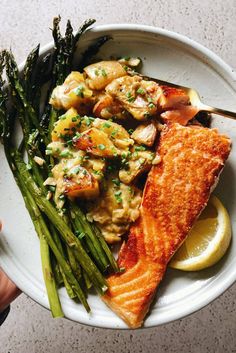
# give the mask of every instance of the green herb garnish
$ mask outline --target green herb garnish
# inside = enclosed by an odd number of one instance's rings
[[[104,128],[110,128],[111,126],[112,125],[107,122],[106,122],[101,126]]]
[[[105,150],[106,148],[107,147],[103,144],[99,144],[98,147],[100,150]]]
[[[134,95],[133,97],[131,92],[128,92],[126,95],[128,102],[131,102],[129,103],[134,102],[135,98]]]
[[[116,199],[117,203],[121,203],[122,202],[122,198],[121,197],[122,193],[119,189],[119,191],[116,191],[114,194],[114,195]]]
[[[113,179],[112,178],[112,182],[117,186],[120,186],[120,182],[121,183],[119,179],[117,178]]]
[[[146,147],[144,146],[135,146],[135,151],[145,151],[146,149]]]
[[[84,86],[81,85],[79,86],[75,89],[75,94],[80,97],[83,98],[84,98],[84,90],[85,90]]]
[[[146,92],[143,88],[139,87],[136,92],[141,95],[145,95]]]
[[[155,104],[151,102],[151,103],[148,104],[148,107],[151,109],[155,108]]]
[[[101,69],[101,73],[103,77],[107,77],[107,73],[106,73],[105,69]]]
[[[131,136],[134,131],[133,129],[129,129],[128,132]]]
[[[72,153],[71,152],[67,150],[64,150],[60,152],[60,157],[69,158],[67,157],[72,157]]]

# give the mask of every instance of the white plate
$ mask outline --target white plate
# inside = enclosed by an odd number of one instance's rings
[[[143,72],[148,75],[187,86],[191,86],[197,89],[206,103],[236,111],[236,77],[231,68],[218,57],[207,49],[191,40],[178,34],[153,27],[134,25],[108,25],[94,28],[84,36],[79,48],[84,50],[91,40],[105,34],[111,34],[113,39],[103,47],[100,54],[101,58],[107,58],[111,55],[124,55],[139,56],[144,60]],[[48,308],[48,302],[42,275],[38,240],[20,193],[10,172],[1,146],[0,153],[0,193],[1,197],[0,206],[0,217],[3,222],[3,231],[0,238],[0,265],[13,281],[28,295],[39,303]],[[145,328],[169,322],[191,313],[201,308],[222,294],[236,280],[236,245],[234,240],[227,254],[216,266],[204,271],[193,273],[186,273],[169,269],[157,293],[157,300],[145,322]],[[67,297],[66,292],[62,288],[60,292],[62,304],[66,317],[84,324],[108,328],[126,328],[125,323],[103,304],[98,296],[90,294],[89,299],[93,314],[88,315],[80,304],[76,304]],[[215,192],[226,206],[230,214],[233,228],[235,233],[236,195],[235,183],[236,165],[236,150],[234,146],[229,159],[221,177],[220,182]],[[229,119],[221,118],[216,116],[213,123],[223,133],[227,133],[235,142],[236,136],[236,122]],[[51,48],[51,44],[43,49],[44,53]]]

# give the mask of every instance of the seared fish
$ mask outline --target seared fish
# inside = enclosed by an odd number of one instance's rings
[[[161,158],[161,162],[153,167],[149,173],[143,195],[139,218],[131,228],[128,240],[121,248],[118,260],[119,266],[125,268],[123,273],[111,275],[108,279],[108,292],[103,297],[104,302],[124,320],[130,328],[136,328],[141,326],[144,318],[148,311],[158,286],[164,275],[168,263],[175,252],[186,238],[194,222],[206,205],[212,190],[230,152],[231,143],[228,137],[219,134],[216,129],[210,129],[199,126],[191,126],[185,127],[176,123],[167,125],[162,132],[157,152]]]

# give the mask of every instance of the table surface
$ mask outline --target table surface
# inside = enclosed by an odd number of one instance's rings
[[[39,353],[43,352],[52,353],[97,352],[95,353],[130,352],[179,352],[183,353],[198,352],[236,352],[236,285],[234,285],[226,293],[202,310],[188,317],[169,324],[150,329],[131,331],[107,330],[88,327],[62,319],[53,320],[49,312],[24,295],[19,298],[13,303],[9,317],[0,330],[0,353]],[[64,24],[66,19],[70,18],[75,26],[89,17],[97,18],[97,24],[118,23],[135,23],[152,25],[175,31],[188,36],[211,49],[236,70],[236,41],[234,37],[236,33],[236,5],[235,0],[144,0],[122,0],[118,2],[111,0],[61,1],[39,0],[1,0],[0,21],[1,25],[0,38],[0,49],[12,47],[18,63],[22,61],[31,48],[39,42],[43,45],[51,40],[50,26],[55,15],[61,14]]]

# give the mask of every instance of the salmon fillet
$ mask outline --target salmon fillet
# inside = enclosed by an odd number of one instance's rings
[[[199,126],[191,126],[185,127],[175,123],[164,128],[159,143],[157,151],[161,158],[161,163],[153,167],[149,173],[143,195],[139,219],[131,227],[128,241],[122,245],[118,259],[119,266],[125,269],[123,273],[111,275],[108,279],[108,291],[103,297],[104,302],[124,320],[130,328],[140,327],[154,297],[157,287],[162,279],[168,263],[172,256],[186,238],[192,225],[206,205],[212,190],[217,181],[219,175],[230,152],[231,143],[228,137],[219,134],[216,129],[210,129]]]

